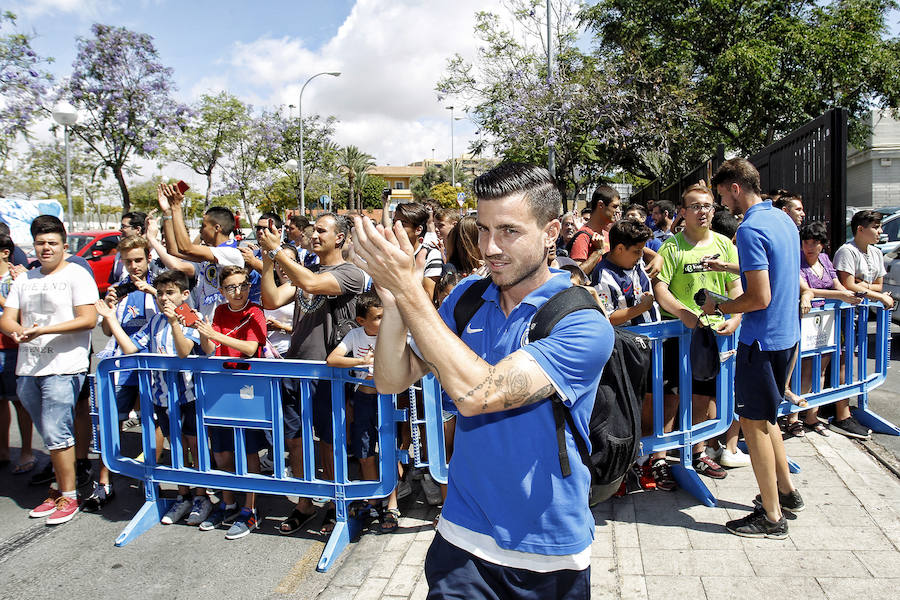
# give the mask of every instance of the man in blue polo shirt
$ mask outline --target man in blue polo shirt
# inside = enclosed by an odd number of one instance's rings
[[[728,532],[745,537],[785,539],[789,531],[782,510],[798,512],[804,508],[804,502],[792,483],[781,433],[775,423],[777,406],[784,400],[784,392],[790,373],[793,354],[800,338],[799,317],[799,237],[795,223],[781,210],[774,209],[770,201],[762,201],[759,173],[748,160],[736,158],[723,163],[712,180],[725,205],[735,214],[745,214],[736,236],[741,276],[744,292],[737,298],[718,304],[710,297],[702,308],[705,312],[744,313],[739,337],[735,373],[735,396],[736,408],[750,453],[752,466],[761,492],[754,501],[756,509],[748,516],[725,523]]]
[[[590,594],[590,549],[595,524],[588,506],[589,471],[577,460],[569,477],[561,475],[551,399],[557,393],[571,410],[579,433],[585,439],[600,373],[612,350],[613,328],[598,311],[578,311],[563,318],[548,337],[526,345],[528,326],[538,307],[557,292],[571,285],[568,274],[549,270],[546,255],[558,236],[560,196],[549,172],[539,167],[508,162],[478,177],[473,185],[478,202],[479,247],[491,272],[492,283],[482,296],[485,301],[469,322],[460,338],[456,337],[453,310],[462,292],[477,279],[469,278],[458,285],[437,312],[420,285],[422,275],[407,237],[396,223],[392,230],[375,229],[368,220],[356,218],[354,238],[358,265],[370,272],[385,308],[375,353],[374,376],[377,389],[384,393],[399,393],[430,370],[459,410],[447,497],[435,538],[426,558],[425,570],[430,589],[428,598],[588,598]],[[570,455],[578,455],[570,431],[565,438]]]

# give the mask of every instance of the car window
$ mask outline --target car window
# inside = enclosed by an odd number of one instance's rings
[[[68,251],[72,254],[78,254],[93,238],[92,236],[78,235],[67,235],[67,242],[69,246]]]
[[[888,222],[884,222],[882,227],[883,231],[883,234],[887,235],[887,240],[893,242],[900,241],[900,219],[895,218]]]
[[[94,252],[99,251],[104,255],[110,254],[115,251],[119,240],[118,236],[109,236],[96,241],[91,247],[87,254],[92,256]]]

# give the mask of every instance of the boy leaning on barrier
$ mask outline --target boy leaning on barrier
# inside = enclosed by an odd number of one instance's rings
[[[72,519],[80,508],[76,493],[75,442],[73,427],[75,405],[89,366],[88,353],[91,341],[91,331],[96,324],[95,302],[98,298],[96,284],[87,271],[66,261],[66,232],[63,223],[57,217],[42,215],[32,220],[31,229],[35,250],[41,266],[22,275],[13,282],[0,321],[0,329],[19,344],[16,369],[18,397],[29,413],[50,454],[57,485],[43,502],[28,514],[32,517],[47,517],[47,525],[63,523]]]
[[[267,339],[265,318],[261,306],[250,301],[250,274],[246,268],[230,265],[222,268],[220,275],[220,290],[227,302],[216,308],[211,322],[207,320],[198,321],[196,326],[203,350],[209,355],[243,358],[260,358]],[[234,434],[231,428],[213,427],[208,430],[217,467],[222,470],[234,470]],[[246,492],[244,505],[235,517],[226,535],[226,539],[238,539],[245,536],[258,527],[258,517],[255,505],[255,492]],[[244,429],[244,436],[248,473],[260,473],[259,451],[267,445],[263,431],[258,429]],[[221,506],[200,526],[202,530],[212,529],[220,523],[229,521],[228,516],[237,505],[233,491],[223,489]]]
[[[688,186],[682,195],[681,215],[686,228],[664,242],[659,253],[663,260],[662,268],[654,287],[656,298],[664,312],[664,318],[679,318],[685,326],[692,329],[701,324],[701,310],[693,298],[703,288],[722,295],[735,297],[741,293],[741,283],[738,274],[725,271],[715,271],[708,264],[707,258],[716,258],[727,263],[738,263],[738,254],[731,240],[710,230],[715,207],[713,194],[703,183]],[[694,424],[716,416],[716,382],[695,380],[692,384]],[[679,384],[679,340],[671,337],[663,343],[664,391],[677,404],[676,389]],[[693,466],[698,473],[716,479],[724,478],[728,474],[716,461],[705,452],[706,442],[699,442],[693,448]],[[722,460],[728,459],[730,467],[744,466],[750,463],[737,447],[738,432],[736,426],[728,432],[727,453],[722,451]],[[723,314],[703,318],[719,335],[731,335],[740,324],[741,315],[734,315],[726,319]]]
[[[610,249],[591,274],[591,283],[597,291],[610,322],[614,326],[624,326],[661,321],[659,308],[655,301],[650,280],[640,264],[644,247],[652,235],[651,229],[641,222],[627,218],[615,223],[609,231],[609,241]],[[666,452],[662,451],[638,459],[640,473],[638,478],[643,488],[671,491],[675,489],[676,483],[666,460]],[[666,424],[663,431],[671,431],[677,404],[672,398],[666,398]],[[652,424],[652,395],[644,400],[642,421],[646,424]]]
[[[156,299],[156,290],[148,281],[150,273],[150,245],[146,238],[140,235],[131,235],[121,239],[118,245],[118,259],[124,270],[127,280],[123,278],[123,283],[110,287],[102,303],[113,310],[114,319],[104,319],[100,325],[105,335],[112,336],[111,321],[118,322],[127,337],[135,334],[159,311]],[[125,421],[140,396],[137,373],[114,373],[114,393],[120,423]],[[82,508],[89,512],[97,510],[113,498],[114,492],[110,480],[110,470],[101,462],[98,477],[91,493],[85,500]],[[110,337],[106,347],[96,355],[99,360],[122,353],[116,337]]]
[[[712,180],[725,206],[744,217],[736,235],[744,293],[719,305],[710,295],[702,308],[706,314],[722,313],[744,313],[738,343],[734,376],[735,408],[749,449],[753,469],[760,491],[754,502],[756,507],[750,515],[726,523],[726,529],[733,534],[745,537],[783,539],[788,536],[788,525],[781,510],[798,512],[804,508],[804,502],[792,483],[782,435],[776,423],[777,410],[784,397],[793,357],[800,338],[798,295],[799,289],[800,240],[796,226],[789,216],[761,199],[759,173],[748,160],[737,158],[723,162]]]
[[[344,367],[364,367],[354,372],[354,376],[371,381],[375,345],[383,314],[383,308],[377,293],[367,292],[358,296],[356,304],[356,321],[360,326],[347,333],[339,344],[329,355],[326,362],[329,366]],[[359,384],[352,394],[353,422],[350,434],[350,442],[353,454],[359,461],[363,480],[378,480],[378,466],[376,452],[376,445],[378,441],[378,398],[376,389],[371,385]],[[356,503],[351,507],[352,512],[366,521],[379,520],[379,532],[385,533],[394,531],[398,525],[399,510],[396,489],[388,496],[388,503],[384,512],[380,511],[381,501],[371,498],[368,502]]]
[[[184,326],[174,310],[190,297],[188,278],[183,272],[168,270],[159,274],[154,281],[160,312],[155,313],[143,327],[129,336],[116,317],[116,310],[105,301],[99,300],[96,304],[97,310],[116,341],[122,354],[142,352],[176,356],[183,358],[195,353],[200,341],[199,336],[194,328]],[[183,446],[190,450],[190,457],[185,456],[185,467],[196,467],[197,437],[193,389],[189,374],[184,374],[176,379],[179,395],[182,399],[181,412],[181,429],[183,437]],[[179,486],[176,502],[162,519],[162,524],[171,524],[178,521],[191,511],[188,524],[197,525],[205,519],[211,508],[205,489],[197,488],[193,502],[189,498],[189,487]],[[153,371],[150,375],[151,384],[150,395],[157,423],[157,455],[161,454],[163,445],[161,437],[169,438],[169,419],[167,407],[171,395],[165,378],[161,372]]]

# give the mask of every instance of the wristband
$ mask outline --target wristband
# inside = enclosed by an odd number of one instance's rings
[[[170,215],[163,215],[162,218],[164,221],[167,220],[171,220],[174,218]]]

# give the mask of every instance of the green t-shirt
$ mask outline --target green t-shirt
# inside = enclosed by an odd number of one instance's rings
[[[740,278],[739,274],[712,271],[704,269],[701,262],[702,257],[718,254],[721,261],[738,264],[738,256],[736,247],[729,239],[718,233],[710,232],[712,240],[704,245],[693,246],[685,240],[683,233],[679,232],[665,241],[658,251],[663,258],[663,263],[657,279],[667,284],[671,294],[691,311],[698,315],[702,312],[694,300],[694,295],[701,289],[705,289],[728,296],[727,284]],[[710,324],[717,324],[725,319],[719,315],[710,315],[709,320]],[[664,317],[675,318],[677,317],[663,310]]]

